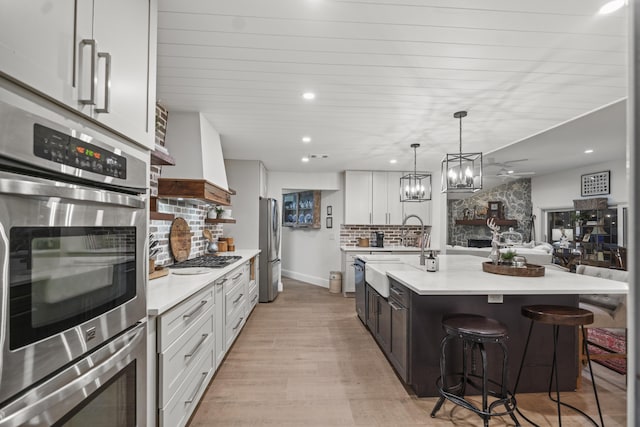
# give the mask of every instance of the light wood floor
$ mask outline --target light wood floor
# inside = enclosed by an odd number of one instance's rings
[[[437,399],[417,397],[405,389],[370,334],[356,317],[353,298],[345,298],[340,294],[330,294],[327,289],[284,278],[284,290],[274,302],[257,306],[207,391],[191,422],[192,426],[482,426],[479,416],[447,402],[434,420],[428,415]],[[599,366],[597,380],[606,426],[626,426],[626,393],[624,377]],[[520,394],[518,398],[519,407],[540,426],[557,425],[556,408],[545,394]],[[583,382],[583,392],[563,393],[562,400],[596,414],[590,382],[586,376]],[[588,423],[582,418],[565,410],[563,426],[584,426]],[[491,426],[513,425],[509,417],[492,419]]]

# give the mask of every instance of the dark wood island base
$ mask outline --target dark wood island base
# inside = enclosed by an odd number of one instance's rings
[[[440,375],[439,358],[440,343],[445,334],[441,325],[442,317],[447,314],[458,313],[471,313],[485,316],[501,321],[509,327],[509,338],[507,342],[509,363],[508,376],[508,387],[512,392],[520,364],[531,320],[521,316],[521,307],[526,305],[545,304],[578,306],[578,295],[503,295],[503,303],[488,303],[488,295],[418,295],[391,278],[391,287],[406,293],[404,303],[406,311],[402,316],[394,315],[398,308],[381,297],[366,299],[370,306],[375,301],[376,307],[369,307],[368,315],[376,317],[375,322],[368,322],[368,326],[374,337],[404,383],[412,389],[418,397],[437,397],[436,378]],[[544,392],[548,391],[552,360],[553,338],[552,326],[535,324],[517,392]],[[562,327],[559,334],[559,379],[561,391],[574,391],[578,374],[577,333],[576,328]],[[461,367],[461,346],[457,343],[449,347],[448,366]],[[487,345],[488,360],[501,360],[501,349],[497,346]],[[500,378],[502,366],[498,363],[489,367],[489,378]],[[367,293],[378,294],[375,290],[367,285]]]

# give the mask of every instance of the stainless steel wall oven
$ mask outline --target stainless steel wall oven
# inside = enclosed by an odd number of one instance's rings
[[[0,425],[52,425],[82,412],[75,407],[88,407],[97,398],[112,400],[111,394],[129,399],[128,412],[120,425],[131,425],[145,419],[139,408],[131,407],[130,400],[139,401],[146,388],[144,370],[146,304],[144,287],[146,274],[145,247],[147,231],[146,206],[147,164],[122,144],[68,116],[38,115],[20,103],[10,102],[13,98],[0,89]],[[119,392],[101,392],[107,382]],[[71,408],[59,404],[61,399],[73,404]],[[85,396],[76,403],[74,396]],[[144,407],[144,397],[138,406]]]

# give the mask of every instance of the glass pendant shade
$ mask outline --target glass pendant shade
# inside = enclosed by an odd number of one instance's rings
[[[460,137],[459,152],[446,155],[442,162],[441,178],[442,188],[442,192],[475,192],[482,189],[482,153],[478,152],[474,153],[462,153],[462,118],[467,115],[467,111],[454,112],[454,117],[460,119]]]
[[[422,202],[431,200],[432,190],[432,180],[430,174],[421,173],[417,173],[416,168],[416,149],[420,144],[412,144],[411,146],[414,150],[414,169],[413,173],[406,174],[400,178],[400,202]]]

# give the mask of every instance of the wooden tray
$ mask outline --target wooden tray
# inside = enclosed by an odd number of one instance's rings
[[[525,277],[539,277],[544,276],[545,272],[545,267],[540,265],[530,264],[527,263],[525,268],[521,268],[509,266],[501,265],[494,265],[491,261],[487,261],[482,263],[483,271],[488,273],[512,276]]]
[[[181,217],[177,217],[172,223],[170,231],[170,243],[171,251],[175,260],[178,262],[186,260],[190,256],[192,234],[189,226],[186,220]]]
[[[169,273],[169,269],[167,268],[161,267],[157,267],[154,271],[149,274],[149,280],[151,280],[168,275]]]

